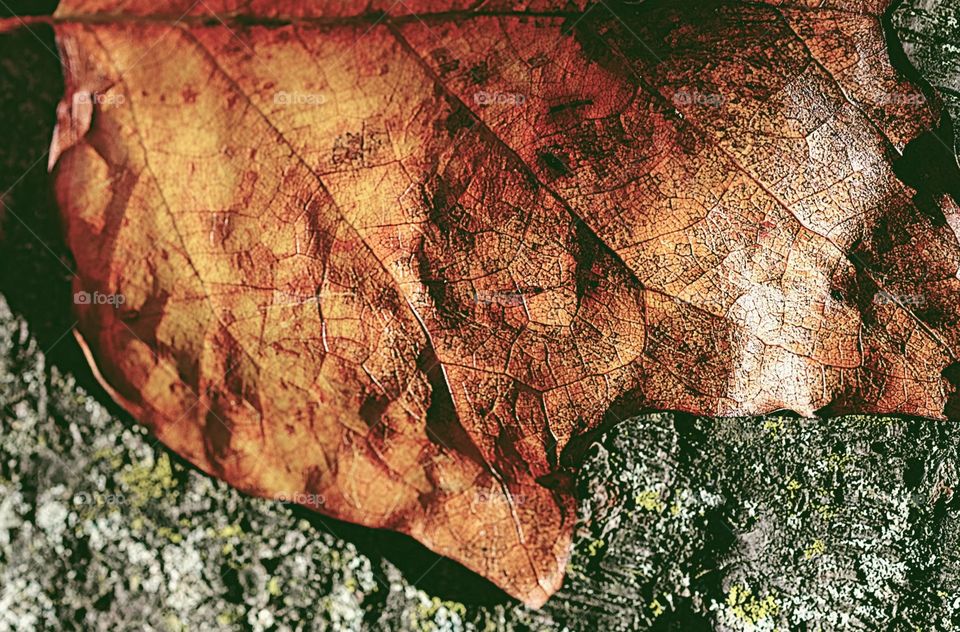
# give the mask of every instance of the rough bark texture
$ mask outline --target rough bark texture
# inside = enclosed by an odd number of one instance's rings
[[[894,16],[898,37],[912,64],[920,71],[924,78],[938,90],[951,116],[955,130],[960,118],[960,47],[960,8],[949,0],[919,0],[901,4]],[[955,133],[954,141],[960,148],[960,137]]]

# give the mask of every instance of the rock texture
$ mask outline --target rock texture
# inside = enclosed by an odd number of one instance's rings
[[[927,81],[938,90],[954,122],[960,121],[960,7],[950,0],[916,0],[902,3],[892,16],[898,37],[905,52]],[[960,149],[960,138],[954,136],[955,147]]]

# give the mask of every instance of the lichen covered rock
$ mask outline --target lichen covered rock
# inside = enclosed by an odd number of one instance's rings
[[[950,425],[919,420],[849,417],[821,421],[786,418],[708,420],[660,415],[632,419],[617,426],[595,448],[582,480],[584,519],[573,569],[557,607],[568,617],[594,629],[643,629],[672,621],[694,629],[747,630],[802,629],[954,629],[960,619],[956,541],[958,534],[957,497],[958,434]]]

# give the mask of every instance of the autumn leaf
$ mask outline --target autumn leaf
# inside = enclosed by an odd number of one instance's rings
[[[295,501],[340,519],[402,531],[492,580],[533,607],[542,604],[561,583],[576,513],[570,484],[587,432],[645,409],[669,409],[707,415],[754,415],[787,408],[803,414],[898,413],[945,419],[955,391],[960,212],[953,199],[904,184],[901,153],[939,121],[935,95],[895,70],[884,28],[886,0],[615,2],[419,0],[344,2],[63,0],[53,20],[68,83],[51,152],[67,242],[75,258],[79,338],[110,393],[163,442],[207,472],[253,494]]]

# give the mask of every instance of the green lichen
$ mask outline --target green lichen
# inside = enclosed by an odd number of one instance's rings
[[[818,537],[808,546],[803,550],[804,559],[809,560],[814,558],[824,553],[826,549],[824,541]]]
[[[634,501],[638,507],[646,511],[659,513],[663,511],[665,507],[658,492],[654,490],[645,490],[634,497]]]
[[[170,459],[166,453],[161,453],[155,463],[136,463],[128,465],[118,473],[117,478],[125,493],[129,494],[134,505],[140,507],[154,500],[160,499],[169,494],[175,495],[178,484],[174,474]]]
[[[776,618],[780,613],[781,604],[770,594],[760,597],[755,596],[750,588],[735,583],[728,591],[725,603],[733,615],[740,620],[753,626],[757,626],[762,622]]]

